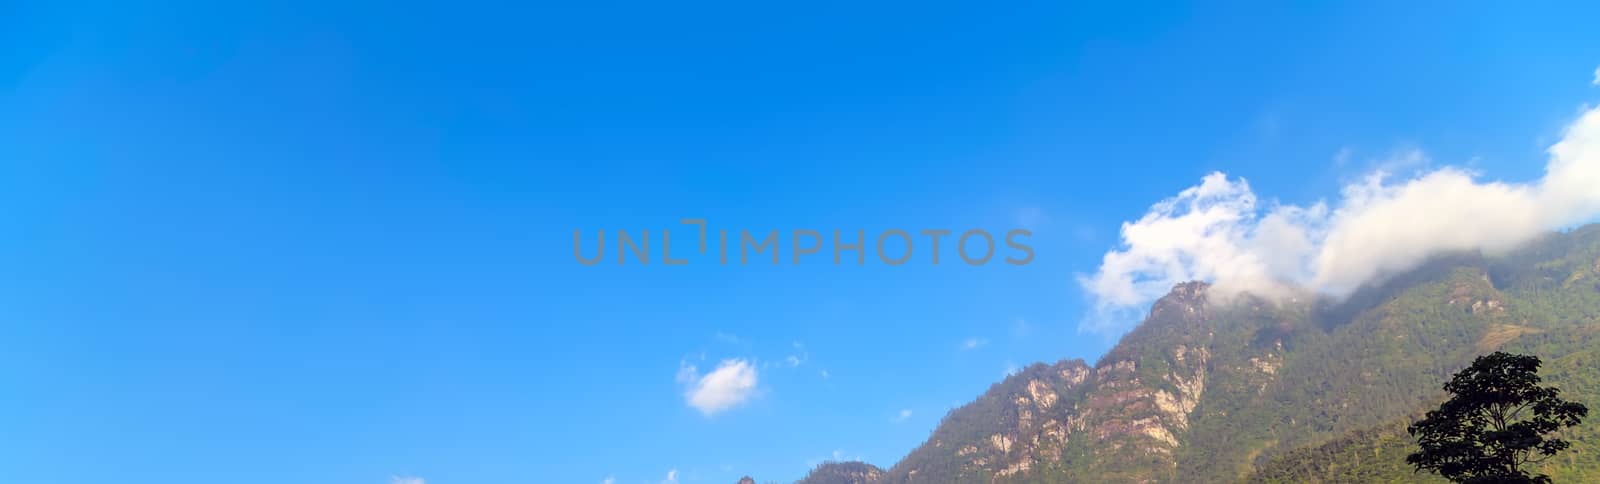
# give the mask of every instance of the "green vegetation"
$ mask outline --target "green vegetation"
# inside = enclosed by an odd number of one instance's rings
[[[883,473],[882,469],[872,465],[857,461],[847,461],[845,462],[826,462],[815,467],[802,479],[796,484],[865,484],[876,482]]]
[[[1541,380],[1537,373],[1541,363],[1539,357],[1496,352],[1478,358],[1467,368],[1456,374],[1443,388],[1453,396],[1407,429],[1418,441],[1421,449],[1407,456],[1406,461],[1423,470],[1435,472],[1455,482],[1530,483],[1551,482],[1547,475],[1527,472],[1540,463],[1570,447],[1570,443],[1558,438],[1545,438],[1547,434],[1577,425],[1588,412],[1584,405],[1560,399],[1560,389],[1539,386]]]
[[[952,411],[924,443],[883,474],[879,482],[1443,482],[1438,476],[1416,472],[1405,457],[1419,448],[1405,427],[1450,398],[1440,387],[1480,355],[1496,351],[1533,355],[1543,360],[1544,382],[1575,402],[1600,403],[1600,224],[1564,233],[1553,233],[1508,254],[1449,254],[1336,302],[1308,294],[1273,302],[1247,296],[1211,301],[1203,284],[1184,284],[1154,305],[1148,318],[1091,368],[1080,361],[1033,365],[997,383],[974,402]],[[1571,447],[1528,470],[1560,482],[1600,482],[1600,426],[1593,419],[1552,434]]]

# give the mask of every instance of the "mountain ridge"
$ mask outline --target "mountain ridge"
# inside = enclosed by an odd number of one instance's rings
[[[1152,304],[1148,315],[1091,366],[1080,359],[1032,364],[994,384],[975,400],[950,411],[925,441],[875,478],[845,481],[858,484],[930,482],[1341,482],[1393,479],[1419,480],[1402,461],[1412,443],[1403,426],[1443,397],[1439,385],[1478,354],[1501,349],[1544,357],[1551,382],[1580,400],[1600,405],[1600,224],[1568,231],[1549,234],[1506,254],[1453,253],[1436,256],[1419,267],[1365,287],[1340,300],[1305,295],[1271,300],[1243,293],[1213,302],[1212,285],[1186,281]],[[1600,480],[1600,437],[1600,426],[1592,421],[1566,433],[1577,452],[1546,464],[1542,471],[1562,479]]]

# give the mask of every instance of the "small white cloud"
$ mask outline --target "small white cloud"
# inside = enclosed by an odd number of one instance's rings
[[[696,367],[682,362],[677,375],[677,381],[687,386],[685,396],[687,403],[708,417],[737,406],[747,401],[755,395],[758,379],[757,369],[749,361],[741,359],[730,359],[721,361],[716,369],[704,375],[699,375]]]
[[[789,355],[785,360],[786,364],[790,367],[797,367],[805,361],[798,356],[794,355]]]
[[[831,378],[831,375],[829,371],[825,370],[819,370],[819,374],[823,379],[827,379]]]
[[[1011,362],[1007,362],[1005,368],[1003,372],[1002,377],[1008,377],[1013,375],[1017,373],[1019,369],[1015,364]]]
[[[665,478],[661,483],[674,483],[678,482],[678,470],[674,468],[668,471]]]
[[[1600,67],[1597,67],[1594,72],[1594,77],[1592,81],[1592,85],[1600,86]]]
[[[391,484],[425,484],[425,479],[418,477],[411,477],[393,476],[391,479]]]
[[[898,423],[903,422],[910,418],[913,414],[913,411],[910,409],[902,409],[891,419],[893,422]]]
[[[961,343],[961,349],[966,350],[972,350],[984,346],[987,342],[987,340],[979,338],[968,338]]]
[[[736,335],[729,333],[719,331],[714,333],[713,337],[716,341],[734,345],[741,345],[745,341]]]
[[[616,480],[614,476],[608,476],[601,481],[601,484],[615,484]]]

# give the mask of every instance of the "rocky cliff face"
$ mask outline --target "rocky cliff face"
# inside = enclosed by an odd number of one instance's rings
[[[1188,429],[1190,417],[1205,392],[1212,334],[1207,328],[1206,284],[1187,283],[1178,286],[1168,295],[1155,303],[1148,319],[1096,365],[1094,388],[1088,393],[1082,413],[1092,443],[1086,464],[1090,471],[1139,479],[1172,477],[1176,464],[1174,454],[1180,444],[1178,436]]]
[[[1148,473],[1151,479],[1171,478],[1176,465],[1175,450],[1206,390],[1212,333],[1207,328],[1207,284],[1197,282],[1180,285],[1153,306],[1149,319],[1092,368],[1079,359],[1030,366],[998,383],[976,401],[951,412],[930,440],[885,474],[884,482],[995,482],[1027,476],[1048,475]]]
[[[1061,461],[1071,435],[1082,433],[1084,423],[1078,415],[1078,406],[1093,372],[1082,360],[1069,360],[1050,365],[1035,364],[1021,370],[995,385],[978,400],[951,413],[930,440],[885,475],[884,482],[924,482],[944,476],[995,476],[999,478],[1026,473],[1039,463]]]

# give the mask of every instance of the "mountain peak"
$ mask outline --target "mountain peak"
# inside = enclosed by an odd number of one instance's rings
[[[795,484],[869,484],[878,482],[884,473],[883,469],[870,464],[858,461],[831,462],[831,461],[819,465],[808,473],[805,477]]]
[[[1200,300],[1204,295],[1204,293],[1213,285],[1207,282],[1195,280],[1176,284],[1166,297],[1177,298],[1181,300],[1196,301]]]

